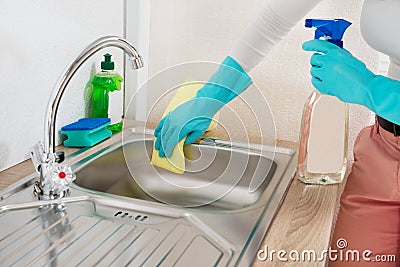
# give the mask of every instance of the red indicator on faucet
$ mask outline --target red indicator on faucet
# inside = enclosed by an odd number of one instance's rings
[[[61,172],[58,174],[59,178],[64,179],[66,177],[66,173],[65,172]]]

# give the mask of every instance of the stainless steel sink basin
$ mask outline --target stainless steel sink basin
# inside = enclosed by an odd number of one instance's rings
[[[149,161],[152,145],[152,135],[135,128],[125,130],[123,137],[110,140],[90,150],[84,149],[67,158],[78,178],[70,189],[71,197],[55,200],[37,201],[32,193],[32,185],[38,177],[34,173],[0,193],[0,266],[203,266],[246,266],[250,265],[292,179],[295,168],[295,152],[287,149],[210,139],[199,145],[188,146],[187,172],[182,175],[174,174],[150,165]]]
[[[252,152],[212,145],[195,145],[185,146],[185,154],[190,155],[192,159],[186,159],[186,171],[183,175],[174,173],[151,165],[149,161],[152,152],[153,138],[145,140],[135,140],[105,154],[95,158],[92,162],[76,172],[77,178],[75,183],[81,187],[106,193],[151,201],[159,201],[175,205],[187,207],[199,207],[210,210],[232,210],[239,209],[253,205],[258,201],[268,185],[276,170],[276,162],[266,157]],[[261,181],[255,190],[251,190],[252,181]],[[125,161],[124,152],[129,164],[129,168]]]

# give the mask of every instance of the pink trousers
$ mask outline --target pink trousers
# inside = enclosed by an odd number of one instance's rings
[[[331,248],[337,251],[331,259],[329,266],[388,266],[400,266],[400,137],[396,137],[391,133],[383,129],[377,124],[364,128],[357,138],[354,148],[354,163],[341,198],[341,206],[332,241]],[[357,260],[357,253],[360,258]]]

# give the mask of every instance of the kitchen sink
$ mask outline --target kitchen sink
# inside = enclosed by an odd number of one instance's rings
[[[204,139],[198,144],[186,146],[186,172],[180,175],[155,167],[149,163],[153,145],[153,134],[142,128],[133,127],[91,149],[83,149],[73,154],[66,159],[78,177],[70,189],[70,197],[52,200],[37,201],[32,192],[32,185],[37,179],[37,175],[33,174],[0,192],[0,266],[7,266],[175,266],[249,266],[253,259],[276,213],[293,177],[295,169],[295,150],[216,139]]]
[[[77,178],[75,183],[81,187],[106,193],[151,201],[162,202],[174,205],[188,207],[201,207],[205,209],[218,211],[239,209],[253,205],[259,200],[268,185],[276,170],[276,163],[269,158],[256,153],[237,148],[219,147],[215,145],[193,145],[185,146],[185,154],[190,155],[192,159],[186,159],[186,173],[178,174],[151,165],[150,161],[153,145],[153,138],[141,140],[134,140],[99,156],[95,156],[90,162],[76,172]],[[255,190],[251,190],[252,181],[261,181]]]

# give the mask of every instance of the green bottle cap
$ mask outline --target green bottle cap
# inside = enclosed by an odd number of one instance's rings
[[[108,53],[104,55],[104,61],[101,62],[101,69],[104,70],[114,70],[114,62],[112,61],[111,60],[112,55]]]

